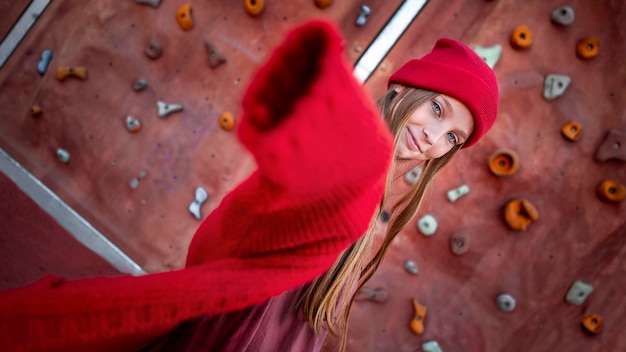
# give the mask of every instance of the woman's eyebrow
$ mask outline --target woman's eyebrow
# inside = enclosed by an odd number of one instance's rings
[[[449,101],[449,100],[444,97],[445,96],[440,95],[445,104],[447,109],[449,109],[451,113],[454,113],[454,109],[452,105]]]

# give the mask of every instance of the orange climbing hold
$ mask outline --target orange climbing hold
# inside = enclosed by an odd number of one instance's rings
[[[532,34],[529,29],[527,25],[520,25],[514,29],[511,35],[511,43],[514,48],[519,49],[529,49],[533,43],[533,39]]]
[[[179,8],[176,12],[176,17],[179,24],[182,29],[186,31],[192,29],[194,25],[193,22],[192,15],[191,11],[192,12],[191,8],[189,4],[185,4]]]
[[[491,155],[488,161],[488,165],[490,170],[494,175],[502,177],[507,176],[511,176],[516,173],[519,167],[519,163],[517,154],[513,151],[508,149],[499,149]]]
[[[511,229],[522,232],[526,230],[528,226],[539,218],[538,212],[535,206],[529,201],[525,199],[512,199],[505,205],[504,212],[505,220],[507,224]]]
[[[424,319],[427,311],[426,307],[419,304],[416,299],[413,299],[414,316],[410,323],[410,328],[414,333],[418,335],[422,335],[424,331]]]
[[[84,80],[87,78],[87,71],[86,67],[59,66],[57,69],[56,76],[57,80],[62,81],[68,77],[75,77]]]
[[[583,59],[591,59],[595,57],[599,54],[600,44],[600,40],[596,37],[589,37],[580,40],[577,45],[576,51],[578,56]]]
[[[28,115],[32,117],[36,117],[42,114],[42,108],[40,105],[36,104],[29,109]]]
[[[626,197],[626,188],[621,184],[615,181],[611,180],[605,180],[599,184],[597,190],[597,194],[600,199],[604,201],[617,203],[623,201]]]
[[[331,0],[314,0],[315,5],[319,8],[323,8],[322,9],[332,4],[333,1]]]
[[[571,141],[579,141],[582,136],[583,129],[582,124],[576,121],[571,121],[565,124],[564,124],[562,128],[561,129],[562,135],[567,139]]]
[[[229,112],[225,112],[221,114],[219,122],[222,129],[229,131],[233,129],[235,125],[235,121],[233,115]]]
[[[603,320],[601,316],[597,314],[591,314],[584,317],[581,322],[582,327],[588,332],[594,334],[598,334],[602,330],[603,324]]]
[[[250,15],[253,16],[257,16],[261,14],[264,9],[265,4],[264,0],[244,0],[244,4],[246,12]]]

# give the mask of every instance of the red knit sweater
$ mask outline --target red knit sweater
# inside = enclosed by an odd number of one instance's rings
[[[239,138],[255,157],[258,167],[252,175],[225,197],[219,206],[202,223],[191,241],[186,269],[137,277],[99,278],[69,282],[55,278],[45,279],[27,287],[0,293],[0,350],[119,351],[136,349],[186,320],[206,314],[215,314],[234,310],[258,303],[310,281],[326,271],[344,249],[364,233],[381,198],[392,151],[392,139],[368,94],[355,80],[343,55],[343,47],[337,29],[326,21],[312,21],[291,31],[254,78],[243,99],[243,113],[238,130]]]

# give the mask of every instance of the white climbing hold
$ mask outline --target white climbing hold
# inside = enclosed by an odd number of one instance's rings
[[[485,47],[477,45],[473,47],[474,52],[480,56],[487,64],[491,68],[493,69],[500,58],[502,53],[502,45],[496,45],[489,47]]]
[[[208,195],[207,191],[203,188],[201,187],[197,187],[195,193],[195,197],[194,201],[190,204],[189,209],[190,213],[198,220],[201,220],[201,214],[200,209],[202,204],[208,199]]]
[[[429,214],[426,214],[420,218],[417,223],[418,228],[421,233],[426,236],[430,236],[434,234],[436,232],[437,228],[438,225],[436,220],[433,216]]]
[[[138,186],[141,180],[147,176],[147,172],[145,170],[141,170],[143,171],[140,171],[138,177],[135,178],[130,181],[129,180],[129,185],[131,188],[132,189],[136,189]]]
[[[564,94],[564,93],[571,81],[570,77],[565,75],[549,74],[545,79],[544,84],[544,88],[543,95],[546,100],[553,100],[560,96]]]
[[[470,190],[468,185],[464,184],[455,189],[449,190],[447,193],[447,197],[449,201],[453,203],[461,197],[465,195],[469,194]]]
[[[439,342],[432,340],[434,341],[430,341],[423,343],[421,347],[424,352],[443,352],[438,343]]]
[[[410,260],[407,260],[404,266],[406,270],[410,273],[414,275],[417,275],[418,273],[418,269],[417,265],[414,261]]]
[[[573,8],[569,6],[562,6],[553,10],[551,14],[551,19],[553,23],[558,24],[564,26],[568,26],[573,23],[575,18],[575,14]]]
[[[370,14],[371,13],[371,9],[366,5],[361,5],[359,14],[355,23],[356,25],[360,27],[365,25],[367,20],[367,18]]]
[[[515,300],[511,295],[507,294],[501,294],[496,298],[496,302],[499,309],[504,312],[511,312],[515,309],[516,305],[516,301]]]
[[[179,104],[169,104],[162,101],[157,101],[157,109],[159,118],[163,118],[174,112],[182,111],[183,110],[183,106]]]
[[[593,291],[593,286],[584,282],[577,280],[572,285],[567,293],[566,298],[565,298],[567,302],[573,305],[582,305],[586,299]]]
[[[71,158],[70,153],[66,150],[62,148],[58,148],[56,153],[59,160],[64,163],[69,163]]]
[[[130,115],[127,115],[126,118],[125,123],[126,121],[126,126],[129,132],[138,132],[141,128],[142,126],[140,120]]]
[[[405,175],[405,180],[408,184],[412,185],[416,184],[419,179],[421,175],[422,169],[418,166],[416,166],[408,171]]]

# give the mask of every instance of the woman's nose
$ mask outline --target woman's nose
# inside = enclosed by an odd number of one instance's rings
[[[428,144],[433,145],[437,143],[440,139],[444,133],[444,129],[437,126],[431,126],[431,127],[423,129],[425,135],[425,139]]]

